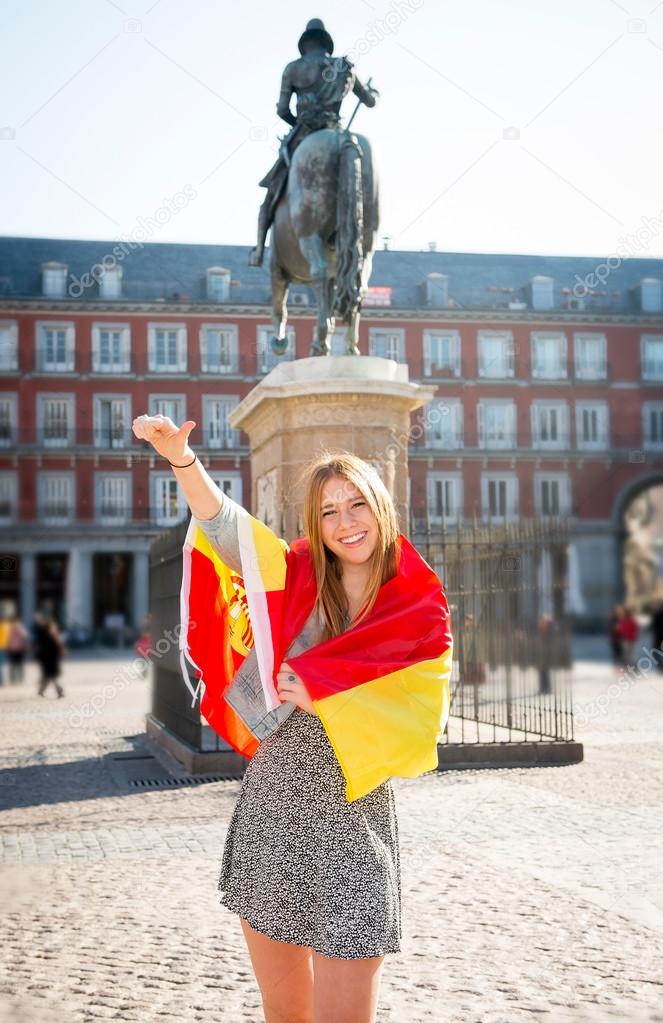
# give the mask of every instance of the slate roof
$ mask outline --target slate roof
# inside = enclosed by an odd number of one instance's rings
[[[534,275],[553,277],[554,308],[565,308],[566,298],[562,289],[571,289],[605,262],[605,256],[563,256],[396,250],[379,250],[375,253],[370,285],[392,288],[391,308],[403,309],[426,308],[425,285],[427,274],[436,273],[448,276],[448,295],[452,307],[463,309],[506,308],[513,298],[527,301],[528,285]],[[175,300],[190,303],[207,303],[206,270],[212,266],[228,268],[233,282],[229,300],[230,304],[263,305],[269,302],[268,252],[262,269],[246,265],[250,246],[145,242],[117,259],[123,268],[122,299],[133,301]],[[51,261],[64,263],[78,281],[106,256],[110,258],[119,242],[0,236],[0,298],[41,298],[41,264]],[[663,259],[629,258],[609,272],[606,282],[595,282],[594,295],[587,296],[584,308],[626,313],[638,313],[640,306],[636,288],[643,277],[663,278]],[[83,299],[97,299],[99,290],[96,282],[84,292]],[[307,293],[313,302],[312,292],[306,285],[294,285],[290,294]]]

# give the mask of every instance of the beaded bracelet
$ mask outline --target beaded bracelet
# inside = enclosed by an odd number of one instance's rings
[[[194,458],[191,462],[187,463],[184,465],[177,465],[173,463],[168,460],[170,465],[177,468],[182,468],[187,467],[194,463],[195,462],[197,458],[197,453],[196,455],[195,453]]]

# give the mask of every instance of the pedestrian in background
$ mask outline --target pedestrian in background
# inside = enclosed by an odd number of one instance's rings
[[[4,678],[5,666],[7,659],[7,650],[9,638],[9,621],[3,611],[0,617],[0,685],[3,685],[5,680]]]
[[[659,599],[654,602],[651,612],[650,628],[652,635],[652,644],[658,672],[663,674],[663,600]]]
[[[61,660],[66,651],[57,624],[53,619],[40,615],[35,615],[36,642],[35,657],[41,668],[41,677],[38,692],[38,696],[44,696],[49,684],[54,683],[59,698],[64,697],[64,691],[57,678],[61,675]]]
[[[19,615],[15,613],[11,618],[9,624],[8,654],[9,664],[9,682],[22,682],[24,678],[24,661],[27,654],[29,635]]]
[[[608,622],[608,631],[613,663],[615,670],[619,670],[624,665],[623,656],[623,639],[621,634],[620,625],[622,619],[624,615],[624,609],[622,605],[615,605]]]
[[[630,607],[626,607],[618,626],[622,641],[622,653],[624,665],[629,665],[633,663],[635,659],[635,649],[640,629],[637,621]]]

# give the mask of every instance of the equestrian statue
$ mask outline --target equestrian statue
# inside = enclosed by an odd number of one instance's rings
[[[249,266],[262,266],[266,236],[271,226],[270,267],[274,330],[271,347],[278,355],[286,352],[287,293],[291,281],[312,284],[317,300],[317,322],[310,355],[328,355],[336,318],[348,324],[346,354],[358,355],[358,328],[361,305],[369,277],[378,228],[379,210],[377,174],[369,140],[349,130],[354,114],[344,129],[339,121],[342,101],[351,90],[361,103],[373,108],[379,93],[368,83],[364,86],[355,75],[353,64],[345,56],[333,57],[334,42],[320,19],[311,20],[297,43],[301,56],[287,65],[283,73],[277,112],[292,128],[281,140],[278,159],[259,184],[268,190],[259,215],[257,244],[249,256]],[[297,95],[296,115],[289,109],[293,92]]]

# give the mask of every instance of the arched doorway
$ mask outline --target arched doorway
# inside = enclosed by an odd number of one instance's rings
[[[656,599],[663,599],[663,472],[656,472],[632,482],[624,490],[615,505],[616,555],[616,592],[620,603],[629,605],[636,614],[648,614]]]

